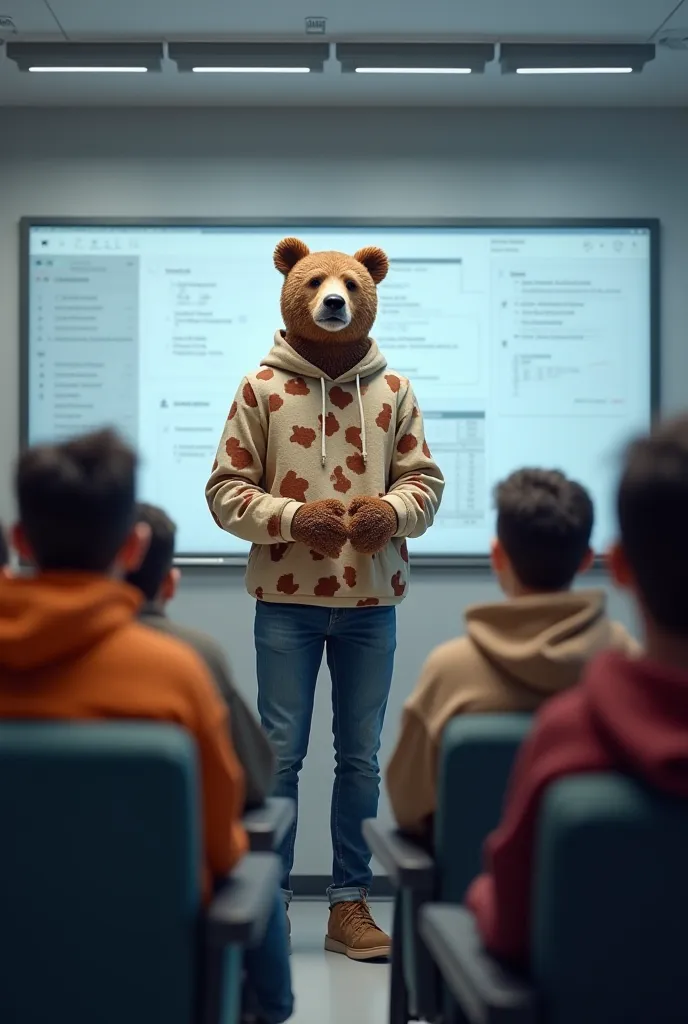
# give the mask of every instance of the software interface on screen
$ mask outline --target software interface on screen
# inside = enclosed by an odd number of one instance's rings
[[[650,234],[646,228],[318,228],[295,225],[283,228],[36,226],[29,231],[28,440],[65,438],[107,423],[117,425],[142,451],[140,497],[164,505],[178,522],[180,552],[216,554],[244,553],[247,545],[218,530],[206,509],[204,488],[231,400],[242,375],[258,367],[281,324],[279,301],[281,279],[271,263],[275,243],[286,234],[301,236],[312,249],[339,249],[351,253],[367,243],[383,246],[390,258],[390,273],[379,289],[379,309],[374,334],[391,367],[411,379],[424,415],[428,442],[447,479],[443,505],[434,527],[411,547],[418,554],[486,554],[494,527],[493,483],[521,465],[559,467],[591,488],[597,504],[596,545],[600,549],[613,535],[612,487],[619,451],[631,434],[648,426],[650,415]]]

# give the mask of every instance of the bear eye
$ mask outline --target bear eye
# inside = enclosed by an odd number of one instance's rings
[[[312,288],[316,288],[320,287],[322,283],[322,279],[317,277],[313,277],[309,282],[309,286]]]
[[[357,290],[357,284],[352,280],[348,280],[346,283],[346,287],[349,292],[353,292]]]

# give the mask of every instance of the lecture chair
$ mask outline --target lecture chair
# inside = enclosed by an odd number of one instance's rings
[[[20,1024],[45,1024],[50,1021],[80,1024],[237,1024],[240,1004],[243,948],[263,936],[279,875],[279,860],[274,854],[252,853],[244,858],[207,908],[202,902],[199,785],[195,746],[189,734],[172,726],[137,723],[4,722],[0,724],[0,818],[4,840],[0,845],[0,876],[3,888],[0,915],[0,1020]]]
[[[551,786],[546,795],[539,821],[535,865],[530,976],[520,976],[492,958],[482,946],[471,914],[462,907],[428,904],[421,913],[421,931],[452,996],[447,1022],[477,1024],[684,1024],[688,1019],[688,980],[685,972],[688,911],[688,801],[673,799],[649,789],[630,778],[610,773],[570,776]]]
[[[295,814],[295,804],[292,799],[281,797],[270,797],[261,805],[246,812],[242,821],[248,837],[251,852],[270,852],[278,849],[294,820]]]
[[[437,812],[435,817],[432,855],[413,839],[376,820],[364,822],[364,833],[372,851],[385,870],[395,889],[389,1024],[406,1024],[409,1019],[436,1020],[441,1012],[442,999],[438,976],[432,959],[418,932],[419,909],[430,900],[460,903],[469,884],[481,869],[483,841],[499,822],[507,783],[515,756],[532,723],[532,715],[516,713],[460,715],[448,723],[443,735],[439,766]]]

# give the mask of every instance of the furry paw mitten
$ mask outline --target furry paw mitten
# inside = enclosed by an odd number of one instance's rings
[[[348,508],[349,520],[349,539],[354,549],[359,553],[372,555],[382,550],[398,529],[397,514],[388,502],[376,497],[358,497],[353,499]]]
[[[294,539],[306,545],[315,552],[329,558],[338,558],[348,537],[345,521],[346,509],[343,503],[336,499],[327,499],[304,504],[296,512],[292,521],[291,532]]]

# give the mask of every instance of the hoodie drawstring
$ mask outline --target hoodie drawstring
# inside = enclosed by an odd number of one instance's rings
[[[365,466],[367,463],[367,439],[363,405],[360,382],[360,375],[356,373],[356,386],[361,434],[362,457]],[[324,377],[320,377],[321,389],[321,463],[323,467],[326,465],[326,389]]]
[[[362,455],[364,465],[367,464],[367,443],[365,422],[360,383],[360,376],[357,372],[356,377],[356,386],[358,402],[360,423],[361,427]]]
[[[321,419],[321,463],[324,468],[326,461],[326,390],[324,378],[320,377],[321,387],[321,404],[322,408]]]

